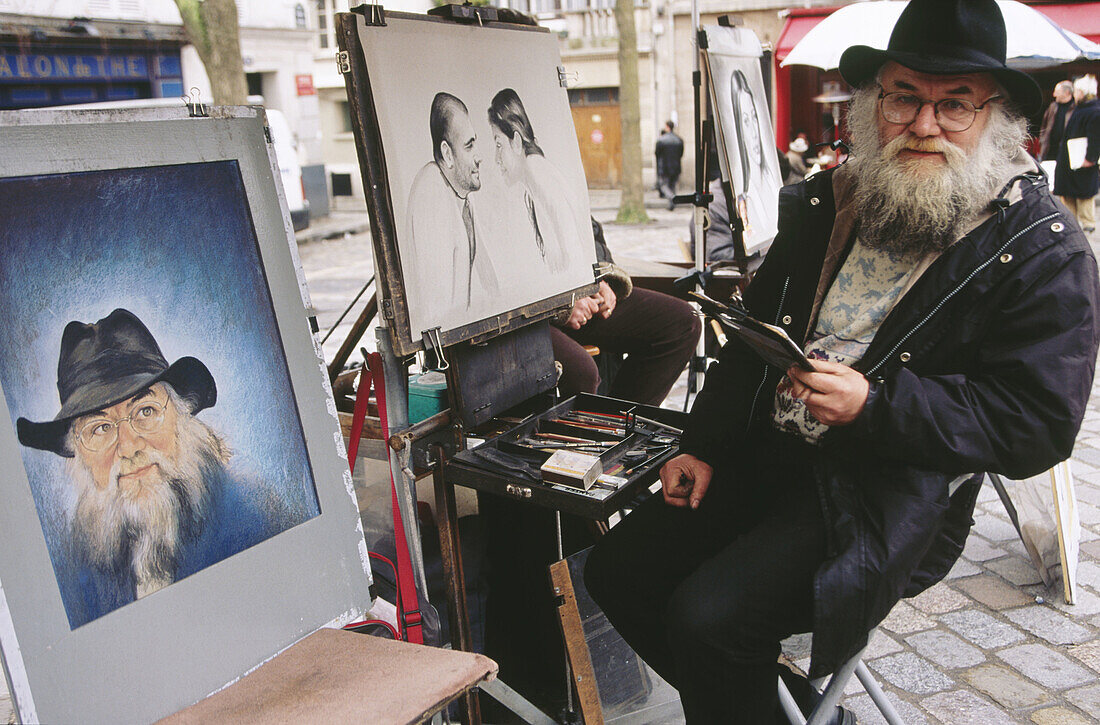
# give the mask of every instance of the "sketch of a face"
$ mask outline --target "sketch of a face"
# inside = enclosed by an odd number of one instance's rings
[[[441,149],[445,169],[450,172],[449,179],[456,189],[464,194],[480,189],[481,185],[479,166],[482,160],[476,149],[476,135],[468,114],[464,113],[456,113],[452,119]]]
[[[762,138],[755,100],[750,90],[747,78],[741,70],[734,70],[731,76],[731,100],[734,107],[734,116],[737,127],[736,131],[743,175],[743,189],[747,190],[752,173],[760,173],[764,165]]]
[[[741,127],[751,163],[762,165],[762,151],[759,127],[755,109],[755,105],[751,94],[746,91],[741,91]]]
[[[505,180],[512,184],[519,182],[522,175],[521,169],[526,157],[523,147],[522,141],[516,133],[510,138],[494,125],[492,128],[495,145],[495,160]]]

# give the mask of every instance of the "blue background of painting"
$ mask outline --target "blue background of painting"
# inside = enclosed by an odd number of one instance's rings
[[[61,407],[55,383],[62,330],[69,321],[95,322],[121,306],[135,313],[152,332],[169,363],[190,354],[208,366],[219,389],[217,404],[198,415],[226,438],[234,453],[230,469],[266,486],[291,513],[270,535],[319,515],[316,492],[286,363],[236,161],[222,162],[0,179],[0,379],[13,425],[18,416],[41,422],[53,419]],[[66,608],[72,617],[70,582],[73,564],[66,550],[66,521],[74,502],[64,459],[53,453],[20,446],[21,453]]]

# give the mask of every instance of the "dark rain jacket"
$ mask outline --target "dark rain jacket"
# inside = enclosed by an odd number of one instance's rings
[[[962,475],[993,471],[1016,479],[1036,474],[1069,457],[1089,398],[1100,331],[1096,312],[1100,289],[1095,259],[1078,225],[1054,201],[1041,178],[1024,179],[1022,198],[994,215],[943,253],[925,272],[885,319],[861,361],[854,365],[872,381],[866,405],[854,423],[828,430],[812,469],[829,530],[828,556],[815,576],[814,629],[811,678],[831,672],[865,645],[867,633],[888,614],[899,598],[914,596],[941,579],[961,554],[982,476],[974,476],[949,496],[949,483]],[[851,245],[826,256],[835,215],[831,170],[781,191],[778,236],[744,297],[747,308],[759,319],[781,326],[797,341],[806,341],[818,288],[828,289]],[[771,426],[773,392],[786,371],[767,366],[733,338],[710,370],[686,426],[681,449],[715,466],[736,466],[755,452],[740,444],[753,426]]]
[[[1063,136],[1055,169],[1054,190],[1056,195],[1078,199],[1087,199],[1097,195],[1100,190],[1100,173],[1097,166],[1083,167],[1075,170],[1070,168],[1067,141],[1072,138],[1085,137],[1088,141],[1085,159],[1096,164],[1100,159],[1100,100],[1093,99],[1079,104],[1067,124]]]

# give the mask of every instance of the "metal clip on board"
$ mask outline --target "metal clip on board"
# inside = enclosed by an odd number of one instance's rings
[[[204,117],[209,117],[207,106],[200,101],[200,90],[196,87],[192,87],[189,92],[189,95],[180,97],[188,108],[190,118]]]
[[[374,3],[362,4],[351,8],[351,12],[361,15],[364,19],[366,26],[373,27],[384,27],[386,24],[383,6],[374,1]]]
[[[450,368],[450,363],[445,359],[444,350],[441,340],[441,327],[434,327],[422,333],[422,337],[425,355],[425,365],[430,368],[441,371],[444,371]]]

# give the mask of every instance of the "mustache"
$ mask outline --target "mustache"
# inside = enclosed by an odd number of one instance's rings
[[[915,137],[908,134],[902,134],[887,143],[882,152],[886,158],[895,158],[906,150],[924,153],[942,153],[949,165],[954,166],[965,163],[967,155],[960,147],[944,138],[935,136],[929,137]]]
[[[177,472],[177,468],[169,458],[156,449],[146,448],[135,452],[131,457],[117,459],[112,466],[108,478],[111,489],[117,489],[119,484],[119,478],[133,473],[150,465],[157,465],[162,477],[166,478],[173,477]]]

